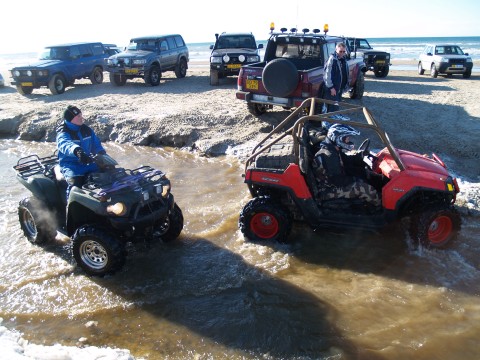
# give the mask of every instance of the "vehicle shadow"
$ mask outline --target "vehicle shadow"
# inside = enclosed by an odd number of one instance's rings
[[[116,274],[104,278],[92,277],[91,281],[133,304],[138,317],[134,322],[125,321],[121,331],[129,333],[132,340],[142,338],[142,351],[155,354],[160,358],[172,356],[172,344],[168,344],[168,339],[157,338],[165,332],[164,326],[170,326],[180,342],[186,341],[195,349],[186,349],[191,352],[220,351],[208,347],[222,347],[241,354],[247,359],[265,356],[276,358],[326,358],[330,356],[337,356],[348,359],[366,358],[371,359],[383,359],[373,351],[360,348],[348,339],[336,325],[337,314],[334,306],[300,288],[246,262],[241,256],[214,244],[205,238],[184,237],[179,241],[167,244],[161,243],[131,248],[125,268]],[[119,346],[114,343],[106,344],[104,339],[114,339],[119,329],[111,313],[110,318],[102,321],[94,330],[101,333],[99,344],[95,344],[93,338],[90,345]],[[71,262],[68,246],[59,247],[52,245],[44,248]],[[134,323],[148,324],[148,335]],[[197,344],[190,332],[194,333],[199,339]],[[91,317],[98,320],[100,314],[95,314]],[[81,270],[77,269],[75,273],[82,276]]]

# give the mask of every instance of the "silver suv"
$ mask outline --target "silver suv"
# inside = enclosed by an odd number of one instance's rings
[[[462,74],[464,78],[470,78],[473,65],[472,59],[468,53],[464,53],[460,47],[456,45],[446,44],[429,44],[424,49],[419,58],[418,67],[418,74],[423,76],[425,70],[430,71],[431,77],[436,78],[440,74],[445,74],[450,77],[453,74]]]

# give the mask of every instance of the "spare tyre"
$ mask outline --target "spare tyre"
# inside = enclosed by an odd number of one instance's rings
[[[298,72],[296,66],[290,60],[279,58],[271,61],[267,64],[263,70],[262,77],[263,84],[265,88],[271,95],[279,97],[285,97],[291,94],[296,88],[298,84]]]

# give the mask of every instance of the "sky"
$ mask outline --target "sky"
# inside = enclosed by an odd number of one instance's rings
[[[0,53],[7,54],[25,52],[38,52],[43,46],[74,42],[97,41],[125,46],[131,37],[177,33],[182,35],[186,43],[214,42],[214,33],[238,31],[252,32],[258,41],[268,39],[270,23],[274,22],[276,28],[322,29],[325,22],[329,24],[330,34],[371,38],[386,37],[413,37],[480,36],[480,0],[438,0],[434,1],[404,0],[400,1],[380,0],[327,0],[250,0],[222,2],[210,0],[171,1],[159,0],[144,0],[139,2],[86,0],[79,1],[61,0],[3,0],[0,7],[2,15],[0,22]]]

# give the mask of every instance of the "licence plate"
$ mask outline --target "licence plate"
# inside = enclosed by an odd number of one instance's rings
[[[29,87],[33,86],[33,83],[32,82],[21,82],[21,86],[31,86]]]
[[[227,64],[227,68],[232,69],[237,69],[241,67],[241,64]]]
[[[452,64],[452,66],[450,67],[455,68],[463,68],[463,65],[459,64]]]
[[[385,61],[383,60],[378,60],[374,63],[381,65],[384,65],[385,63]]]
[[[247,79],[246,82],[246,87],[247,89],[258,90],[258,80],[251,80]]]
[[[134,68],[132,69],[125,69],[125,74],[138,74],[138,69]]]

